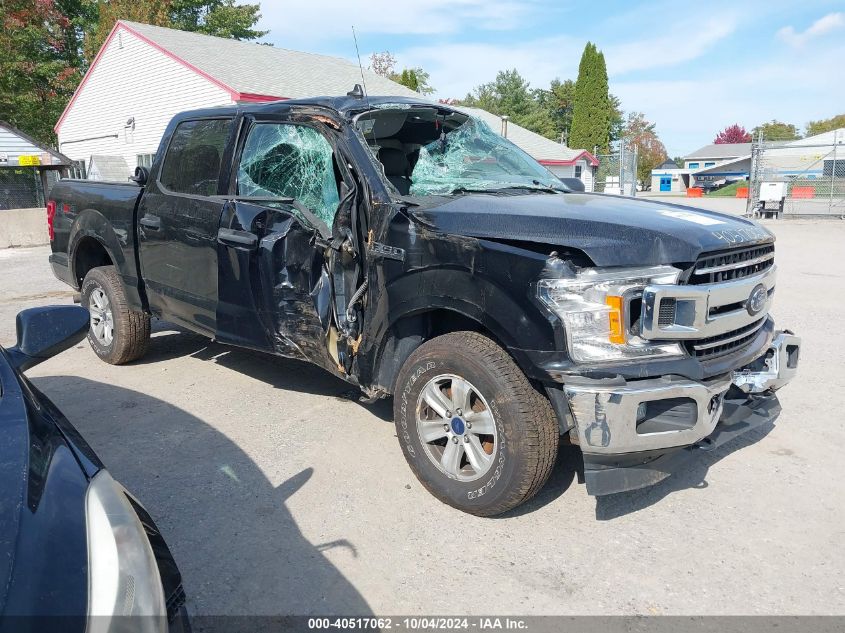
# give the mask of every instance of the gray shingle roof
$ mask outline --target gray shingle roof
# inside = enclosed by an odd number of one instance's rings
[[[88,178],[99,180],[120,182],[127,181],[131,172],[124,157],[120,156],[106,155],[92,155],[89,160],[88,169]]]
[[[508,120],[507,131],[507,138],[535,159],[548,161],[553,160],[572,161],[582,154],[584,150],[570,148],[520,126]],[[479,108],[460,106],[454,106],[458,109],[483,120],[497,135],[502,133],[502,120],[499,116]]]
[[[735,143],[731,144],[711,144],[703,147],[684,157],[686,159],[702,159],[706,158],[723,159],[734,158],[747,155],[751,153],[751,143]]]
[[[356,63],[341,58],[291,50],[127,21],[121,21],[125,26],[237,92],[242,93],[292,98],[341,95],[352,89],[355,83],[361,83],[361,71]],[[374,95],[406,96],[419,97],[419,94],[399,84],[365,69],[364,74],[367,92]]]

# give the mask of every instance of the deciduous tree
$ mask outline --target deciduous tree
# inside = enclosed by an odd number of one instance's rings
[[[252,40],[262,37],[269,32],[254,28],[261,17],[259,4],[241,4],[231,0],[170,0],[170,21],[173,28],[188,31],[194,31],[225,38],[240,40]]]
[[[421,94],[426,95],[433,93],[434,89],[429,83],[430,75],[420,67],[402,69],[402,73],[393,73],[388,77],[396,82],[409,88]]]
[[[624,136],[637,151],[637,177],[642,188],[646,189],[650,186],[651,178],[651,171],[667,160],[668,156],[665,147],[658,137],[655,124],[649,122],[641,112],[630,112],[628,116],[624,128]]]
[[[713,142],[716,144],[747,143],[752,141],[751,135],[743,127],[738,124],[733,124],[728,126],[717,134]]]
[[[52,144],[55,140],[52,128],[73,92],[81,76],[80,70],[73,62],[79,52],[67,49],[75,42],[72,32],[73,24],[59,9],[54,0],[3,0],[0,6],[0,28],[3,34],[3,53],[0,57],[0,119],[7,121],[42,142]]]
[[[819,134],[841,128],[845,128],[845,114],[840,114],[830,118],[814,121],[807,122],[806,131],[806,135],[811,136]]]
[[[370,57],[370,69],[375,73],[383,77],[389,77],[395,73],[396,59],[389,51],[385,51],[377,53],[372,53]]]
[[[801,138],[798,129],[795,125],[782,122],[773,119],[772,121],[761,124],[752,129],[753,138],[757,139],[762,134],[763,141],[784,141],[795,140]]]
[[[552,139],[555,135],[554,124],[547,110],[541,107],[536,99],[536,91],[531,90],[529,82],[523,78],[516,69],[498,72],[494,81],[479,85],[460,102],[462,105],[481,108],[500,116],[507,116],[515,123]]]

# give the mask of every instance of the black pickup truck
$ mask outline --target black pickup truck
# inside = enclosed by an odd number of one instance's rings
[[[775,393],[796,372],[800,340],[787,331],[776,331],[769,311],[775,286],[774,235],[750,220],[662,203],[571,191],[533,159],[478,120],[448,106],[392,97],[368,98],[355,89],[349,95],[186,112],[176,116],[167,129],[151,169],[138,168],[133,184],[62,180],[52,190],[48,207],[54,274],[78,290],[91,313],[90,344],[102,360],[119,365],[141,357],[149,345],[151,316],[160,318],[228,344],[310,361],[359,387],[367,399],[393,396],[398,441],[412,470],[431,493],[456,508],[481,516],[502,513],[529,499],[546,483],[562,440],[580,446],[588,493],[600,495],[643,487],[666,477],[694,452],[709,449],[774,418],[780,411]]]

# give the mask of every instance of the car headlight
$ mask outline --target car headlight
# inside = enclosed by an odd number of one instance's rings
[[[89,570],[88,615],[88,633],[113,633],[117,631],[130,630],[145,633],[159,633],[167,629],[165,598],[156,561],[144,529],[122,487],[103,469],[92,479],[86,495],[86,510]]]
[[[545,279],[538,281],[538,299],[563,321],[571,359],[581,362],[604,362],[680,356],[685,353],[678,343],[654,343],[641,338],[632,325],[638,317],[642,291],[646,285],[676,284],[681,271],[670,266],[619,269],[607,268],[594,268],[581,271],[573,278]]]

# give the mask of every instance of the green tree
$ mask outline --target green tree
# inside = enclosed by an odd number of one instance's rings
[[[260,18],[260,4],[235,4],[235,0],[96,0],[96,19],[85,35],[84,51],[87,62],[91,62],[117,21],[121,19],[238,40],[252,40],[265,35],[269,32],[253,29]]]
[[[429,84],[430,75],[420,67],[402,69],[402,73],[391,73],[388,77],[394,81],[411,89],[421,94],[426,95],[433,93],[435,89]]]
[[[828,119],[824,119],[815,121],[810,121],[806,127],[806,135],[811,136],[819,134],[841,128],[845,128],[845,114],[839,114]]]
[[[761,124],[752,129],[752,134],[754,139],[758,139],[761,132],[763,140],[770,141],[786,141],[799,139],[801,137],[796,126],[791,124],[781,122],[773,119],[772,121]]]
[[[235,0],[170,0],[170,21],[173,28],[188,31],[194,31],[223,38],[239,40],[252,40],[262,37],[269,32],[254,28],[261,17],[259,4],[236,4]]]
[[[3,53],[0,57],[0,119],[7,121],[42,142],[53,145],[55,138],[52,128],[72,94],[81,76],[80,70],[73,62],[79,52],[70,49],[75,41],[72,32],[73,24],[52,0],[0,0],[0,27],[3,33]]]
[[[84,55],[86,66],[92,62],[117,21],[121,19],[125,20],[166,27],[172,26],[170,15],[171,4],[170,0],[149,0],[142,2],[135,0],[98,0],[96,4],[96,20],[88,25],[88,30],[84,35]]]
[[[650,186],[651,178],[651,171],[666,161],[668,157],[665,147],[658,137],[655,124],[646,120],[644,114],[639,112],[632,112],[628,114],[624,129],[624,136],[637,151],[637,177],[642,188],[646,189]]]
[[[529,82],[522,77],[516,69],[498,72],[495,80],[478,86],[462,100],[456,103],[472,107],[479,107],[500,116],[507,116],[516,124],[552,139],[555,135],[555,126],[548,111],[541,107],[535,97],[536,91],[531,90]]]
[[[548,91],[540,88],[534,91],[534,97],[540,109],[546,113],[551,124],[552,130],[550,137],[557,141],[568,142],[571,125],[575,92],[575,82],[569,79],[562,81],[557,78],[551,81]]]
[[[607,151],[611,137],[614,106],[608,91],[608,80],[604,56],[593,43],[588,42],[581,57],[578,76],[575,86],[575,93],[569,146],[591,150],[597,146],[600,152]]]

